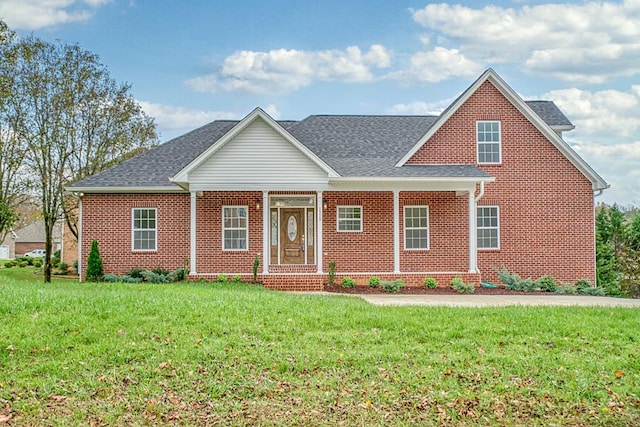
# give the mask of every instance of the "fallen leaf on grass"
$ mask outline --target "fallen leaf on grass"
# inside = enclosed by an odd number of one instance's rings
[[[616,370],[614,373],[616,379],[620,379],[624,376],[624,372],[620,370]]]
[[[2,423],[6,423],[11,420],[12,416],[11,414],[6,415],[2,414],[0,414],[0,424]]]

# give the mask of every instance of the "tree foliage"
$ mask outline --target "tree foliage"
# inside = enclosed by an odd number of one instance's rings
[[[50,260],[53,230],[55,223],[65,218],[77,238],[76,215],[77,199],[64,193],[65,186],[101,171],[131,153],[153,146],[157,140],[153,119],[146,116],[131,94],[129,85],[115,82],[97,56],[74,45],[46,42],[32,36],[17,40],[2,22],[0,28],[3,58],[9,62],[3,63],[0,89],[4,102],[0,117],[0,141],[10,141],[15,145],[5,150],[0,146],[0,154],[9,153],[2,160],[0,171],[8,170],[15,162],[21,165],[13,174],[28,177],[25,182],[33,183],[32,191],[39,196],[45,228],[45,281],[50,281],[51,273]]]
[[[87,261],[86,280],[95,282],[101,281],[104,273],[102,259],[99,252],[97,240],[92,240],[91,250],[88,257]]]
[[[596,254],[597,262],[596,266],[598,286],[605,288],[608,295],[621,295],[636,296],[640,295],[640,211],[636,211],[631,218],[627,218],[622,210],[616,204],[612,206],[601,206],[596,215]]]

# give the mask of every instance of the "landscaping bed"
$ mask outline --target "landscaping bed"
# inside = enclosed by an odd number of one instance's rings
[[[356,286],[352,288],[344,287],[339,284],[330,285],[326,284],[323,290],[327,292],[350,294],[383,294],[388,293],[382,287]],[[455,295],[460,293],[450,287],[439,286],[433,289],[422,287],[405,287],[400,288],[398,294],[434,295]],[[504,287],[490,288],[476,286],[473,295],[558,295],[554,293],[542,292],[517,291],[505,289]]]

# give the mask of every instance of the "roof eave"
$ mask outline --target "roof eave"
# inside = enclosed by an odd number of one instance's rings
[[[65,190],[68,193],[86,194],[97,193],[105,194],[110,193],[118,194],[133,193],[184,193],[189,190],[173,185],[171,186],[113,186],[97,187],[99,186],[91,187],[66,187]]]

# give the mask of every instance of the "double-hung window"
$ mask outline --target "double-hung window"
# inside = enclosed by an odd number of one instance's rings
[[[499,210],[497,206],[482,206],[477,208],[477,243],[478,249],[499,249]]]
[[[157,248],[157,208],[133,208],[132,213],[132,247],[134,251],[155,251]]]
[[[476,125],[477,146],[478,164],[501,164],[501,123],[498,121],[477,121]]]
[[[406,250],[423,250],[429,248],[429,238],[428,227],[429,223],[428,210],[428,206],[404,206],[404,244]]]
[[[344,232],[362,232],[362,206],[337,206],[337,231]]]
[[[225,206],[223,209],[223,250],[247,250],[248,246],[248,229],[247,206]]]

